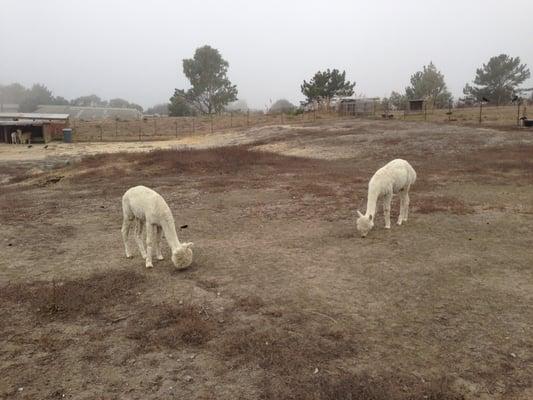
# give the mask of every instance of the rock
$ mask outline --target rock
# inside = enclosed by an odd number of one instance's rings
[[[319,371],[318,367],[317,369],[316,367],[313,373],[313,374],[317,374]]]
[[[510,353],[510,356],[514,358],[515,358],[518,356],[514,353]]]
[[[186,382],[191,382],[193,380],[192,376],[188,375],[187,374],[184,378]]]

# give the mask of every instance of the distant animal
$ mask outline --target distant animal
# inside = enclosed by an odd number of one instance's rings
[[[132,257],[128,242],[128,236],[131,229],[135,225],[135,238],[140,252],[146,262],[146,268],[152,268],[152,251],[155,246],[157,259],[162,261],[161,242],[163,232],[171,250],[171,258],[174,265],[180,269],[188,267],[192,263],[193,257],[192,248],[193,242],[180,243],[176,231],[174,219],[171,210],[161,195],[146,186],[136,186],[127,190],[122,198],[123,222],[121,230],[125,248],[126,258]],[[146,230],[146,248],[144,247],[143,236]]]
[[[417,175],[414,169],[407,161],[400,159],[395,159],[376,171],[369,182],[366,212],[364,215],[357,209],[358,217],[356,224],[357,229],[363,238],[367,236],[368,232],[374,227],[377,204],[378,199],[382,196],[385,222],[385,228],[390,230],[390,213],[392,197],[394,193],[399,193],[400,197],[400,211],[397,223],[399,225],[408,220],[409,192],[410,186],[415,183]]]
[[[28,131],[24,132],[23,132],[19,129],[17,132],[18,142],[21,144],[31,144],[31,132]]]
[[[15,131],[11,133],[11,143],[13,144],[17,144],[17,131]]]

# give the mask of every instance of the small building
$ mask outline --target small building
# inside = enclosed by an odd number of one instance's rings
[[[414,100],[409,100],[408,103],[408,111],[414,113],[423,111],[425,106],[425,100],[423,99],[416,99]]]
[[[11,133],[19,129],[24,132],[31,132],[31,138],[32,142],[42,142],[46,143],[55,139],[62,139],[62,129],[69,126],[69,114],[51,114],[29,113],[0,113],[0,142],[11,143]]]
[[[351,98],[340,99],[337,105],[337,110],[339,114],[344,115],[350,115],[352,116],[373,114],[375,111],[375,103],[376,99],[372,98],[359,98],[355,99]]]
[[[36,111],[38,113],[57,113],[68,114],[71,119],[75,119],[87,121],[108,119],[125,121],[128,120],[138,120],[142,118],[142,114],[139,110],[130,108],[93,107],[87,107],[64,105],[40,105]]]

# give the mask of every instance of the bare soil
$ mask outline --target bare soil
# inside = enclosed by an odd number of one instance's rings
[[[11,399],[433,399],[533,399],[533,136],[529,133],[394,121],[343,120],[304,126],[277,126],[182,138],[171,142],[52,145],[46,148],[0,145],[0,229],[0,398]],[[181,239],[195,242],[193,266],[181,272],[173,268],[166,248],[166,258],[147,271],[139,254],[126,260],[120,234],[122,193],[137,183],[149,186],[161,193],[173,210]],[[355,210],[364,210],[368,179],[377,168],[398,156],[410,161],[420,176],[411,193],[411,211],[408,223],[385,231],[380,213],[376,227],[365,240],[355,235]]]

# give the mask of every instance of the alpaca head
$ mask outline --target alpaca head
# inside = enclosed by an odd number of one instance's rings
[[[178,248],[178,249],[172,252],[172,261],[176,268],[181,269],[187,268],[191,265],[193,258],[192,248],[193,244],[192,242],[182,243]]]
[[[372,215],[367,216],[363,215],[360,211],[357,211],[359,217],[357,220],[356,225],[357,229],[363,238],[364,238],[373,227],[374,226],[373,217]]]

